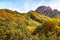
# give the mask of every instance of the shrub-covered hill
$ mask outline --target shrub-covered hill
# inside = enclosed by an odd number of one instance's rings
[[[47,39],[47,40],[53,40],[54,39],[55,40],[57,37],[58,36],[58,39],[60,34],[59,29],[60,30],[60,19],[59,18],[51,18],[44,15],[43,14],[39,14],[38,12],[35,11],[31,11],[26,13],[20,13],[16,11],[12,11],[7,9],[2,9],[0,10],[0,40],[46,40]],[[52,35],[53,33],[56,33],[56,35],[55,34],[54,35]],[[52,37],[55,36],[56,38]],[[52,31],[50,32],[51,29]],[[49,38],[47,36],[49,36]],[[49,34],[49,35],[46,35]],[[47,33],[47,34],[46,33]],[[50,35],[51,34],[51,35]]]

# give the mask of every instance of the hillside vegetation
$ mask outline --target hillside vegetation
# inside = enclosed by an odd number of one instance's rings
[[[0,9],[0,40],[60,40],[60,18],[54,17],[56,18],[51,18],[42,14],[41,12],[41,14],[35,11],[31,11],[26,13],[20,13],[16,11],[12,11],[7,9]]]

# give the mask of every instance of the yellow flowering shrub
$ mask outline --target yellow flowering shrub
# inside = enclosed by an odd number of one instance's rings
[[[33,32],[35,28],[34,26],[27,26],[27,30],[31,32]]]

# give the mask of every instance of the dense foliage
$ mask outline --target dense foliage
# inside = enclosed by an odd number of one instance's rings
[[[22,14],[15,11],[13,11],[5,9],[3,10],[4,9],[0,10],[0,40],[60,40],[60,18],[51,18],[38,13],[34,11],[31,11],[27,13]]]

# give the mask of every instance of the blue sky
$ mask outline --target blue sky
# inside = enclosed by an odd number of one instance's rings
[[[28,11],[37,9],[38,7],[44,5],[45,6],[49,6],[53,9],[58,9],[60,12],[60,0],[0,0],[0,9],[5,9],[16,10],[20,12],[28,12]]]

